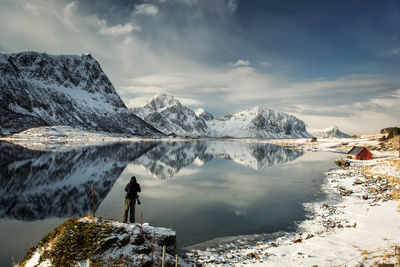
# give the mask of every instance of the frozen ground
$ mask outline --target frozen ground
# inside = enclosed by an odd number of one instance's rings
[[[304,203],[305,209],[311,212],[308,219],[298,225],[298,230],[296,234],[287,234],[274,240],[266,242],[259,242],[245,249],[232,249],[228,252],[222,254],[211,251],[193,251],[193,255],[206,266],[363,266],[371,266],[383,263],[394,263],[394,257],[395,245],[400,246],[400,207],[399,203],[400,177],[400,159],[396,150],[380,151],[372,151],[375,158],[369,161],[348,160],[350,166],[325,172],[326,181],[322,189],[327,193],[328,198],[325,202],[315,203]],[[367,137],[358,139],[325,139],[311,144],[309,139],[291,140],[276,140],[272,143],[312,150],[327,150],[346,151],[349,145],[362,145],[373,147],[379,146],[379,142]]]

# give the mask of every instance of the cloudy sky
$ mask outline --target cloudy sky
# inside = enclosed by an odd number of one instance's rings
[[[293,114],[304,120],[312,128],[323,128],[334,124],[350,134],[375,133],[381,128],[400,124],[400,1],[346,0],[327,1],[313,0],[149,0],[35,0],[0,0],[0,52],[4,53],[33,50],[54,54],[78,54],[90,52],[100,63],[128,107],[141,106],[155,94],[164,93],[173,95],[191,108],[203,108],[217,116],[235,112],[258,105]]]

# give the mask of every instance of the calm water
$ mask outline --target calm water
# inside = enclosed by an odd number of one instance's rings
[[[306,216],[301,204],[325,197],[320,192],[320,186],[323,179],[321,172],[332,167],[337,154],[325,152],[309,152],[305,153],[268,144],[213,141],[195,141],[191,142],[161,142],[127,143],[90,147],[58,152],[35,151],[0,142],[0,241],[0,266],[11,266],[13,256],[16,262],[21,259],[27,249],[69,216],[83,216],[92,211],[92,189],[94,189],[96,215],[107,218],[121,219],[125,186],[131,176],[136,175],[142,188],[140,199],[142,204],[137,207],[137,222],[141,213],[144,221],[153,225],[170,227],[177,231],[178,245],[181,249],[206,242],[202,247],[214,244],[210,240],[241,235],[266,234],[294,230],[295,222],[303,220]]]

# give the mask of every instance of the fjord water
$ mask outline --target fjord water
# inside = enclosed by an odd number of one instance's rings
[[[141,205],[137,205],[136,221],[140,222],[142,213],[144,221],[156,226],[170,227],[177,232],[178,246],[182,249],[202,243],[208,246],[214,244],[206,241],[241,235],[263,234],[295,230],[296,222],[306,219],[302,203],[315,201],[324,197],[319,188],[324,178],[322,172],[332,167],[337,154],[326,152],[303,152],[259,142],[199,141],[183,142],[154,142],[120,143],[67,149],[63,147],[50,151],[29,149],[6,143],[0,143],[0,212],[1,266],[11,266],[13,256],[18,262],[27,250],[57,225],[70,216],[84,216],[93,211],[93,188],[96,216],[121,220],[125,194],[124,189],[132,175],[136,176],[142,188],[140,195]]]

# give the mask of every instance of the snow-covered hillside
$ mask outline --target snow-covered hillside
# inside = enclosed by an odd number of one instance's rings
[[[199,118],[192,110],[182,105],[179,100],[171,96],[164,94],[154,96],[150,101],[148,101],[144,106],[132,109],[132,112],[154,127],[166,134],[174,134],[180,136],[185,136],[196,137],[208,135],[207,127],[203,119]]]
[[[328,138],[332,137],[337,138],[345,138],[350,137],[348,134],[341,132],[337,126],[333,125],[325,129],[319,129],[307,128],[307,131],[312,135],[319,138]]]
[[[257,106],[231,115],[227,115],[223,117],[219,117],[207,122],[207,124],[213,136],[220,137],[249,138],[266,138],[270,139],[275,138],[293,138],[312,137],[306,130],[304,122],[291,115],[281,112],[276,112],[270,109],[263,107]]]
[[[90,54],[84,55],[51,55],[35,52],[22,52],[9,54],[0,54],[0,112],[1,116],[0,135],[8,134],[35,127],[42,126],[61,125],[84,128],[90,130],[103,131],[143,136],[152,136],[161,134],[152,127],[130,112],[121,99],[99,64]]]
[[[213,120],[206,122],[213,136],[218,137],[249,138],[266,138],[270,139],[277,138],[298,138],[311,137],[311,135],[307,133],[304,122],[291,115],[281,112],[276,112],[270,109],[263,107],[257,106],[231,115],[227,115],[223,117],[218,117]]]
[[[312,137],[306,131],[304,123],[295,117],[282,112],[278,112],[259,106],[242,111],[232,115],[227,115],[223,117],[216,117],[202,109],[197,109],[195,112],[181,104],[177,99],[172,96],[163,94],[155,96],[142,107],[132,109],[133,113],[140,117],[147,122],[162,132],[169,134],[174,134],[179,136],[200,137],[215,137],[220,138],[224,137],[241,138],[293,138]]]

